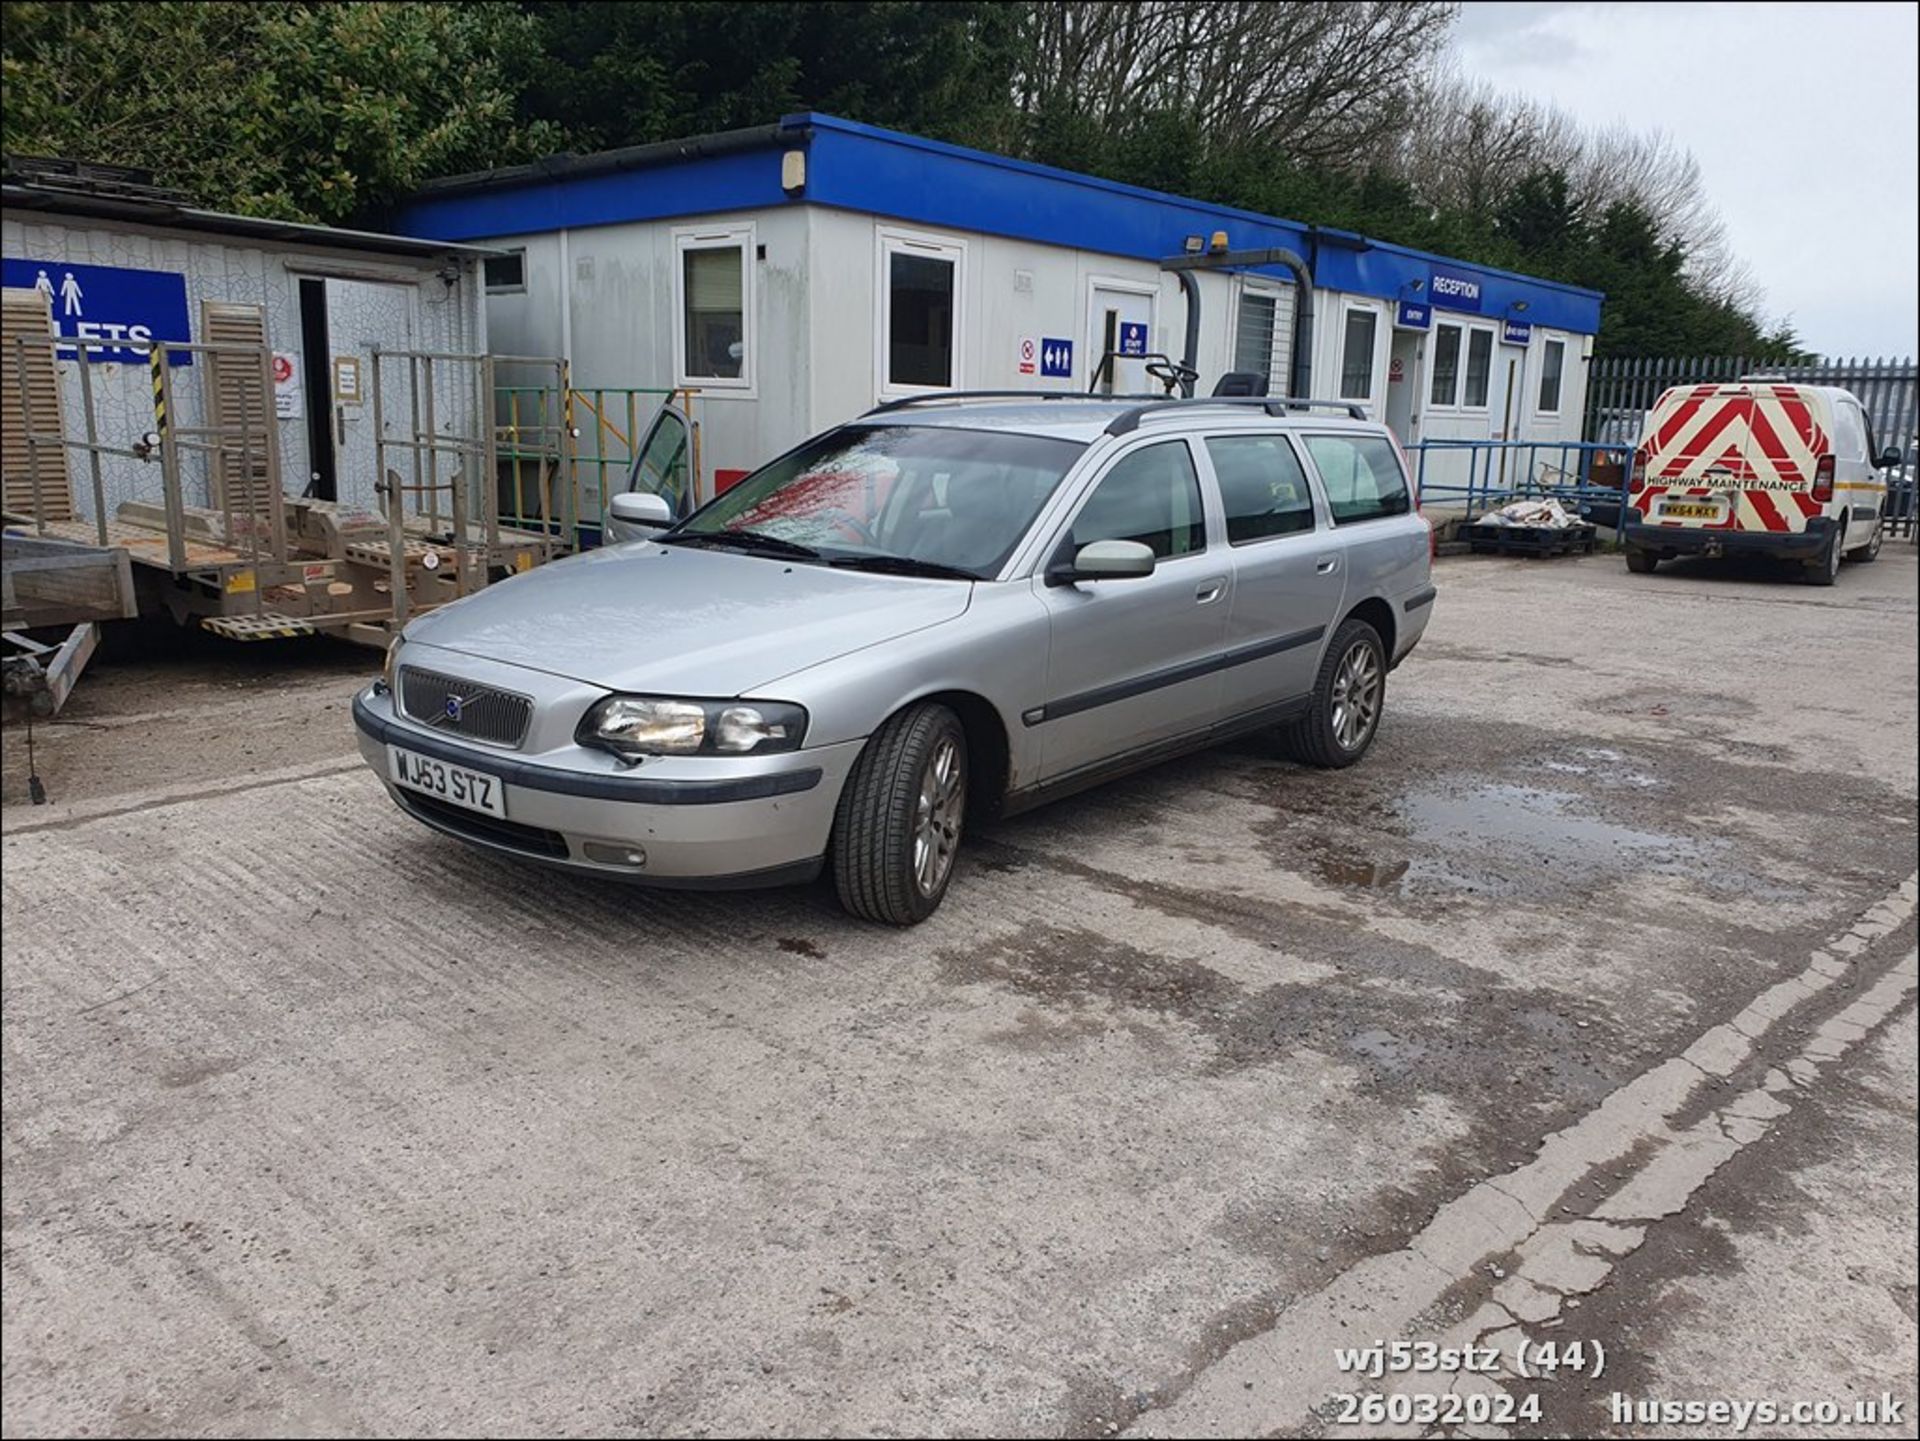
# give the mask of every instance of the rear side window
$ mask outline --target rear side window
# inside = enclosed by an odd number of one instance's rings
[[[1325,489],[1334,523],[1338,524],[1410,513],[1411,503],[1406,480],[1391,442],[1382,436],[1309,435],[1304,440]]]
[[[1100,481],[1073,524],[1072,543],[1075,550],[1094,541],[1116,539],[1147,544],[1158,558],[1164,559],[1205,549],[1204,521],[1197,473],[1185,441],[1170,441],[1147,446],[1123,458]]]
[[[1292,447],[1282,437],[1272,436],[1209,437],[1206,443],[1221,493],[1229,542],[1236,545],[1271,537],[1314,529],[1312,497],[1304,471]]]

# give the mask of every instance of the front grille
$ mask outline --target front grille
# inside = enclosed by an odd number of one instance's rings
[[[397,788],[395,793],[403,807],[451,832],[534,855],[565,860],[569,854],[567,842],[559,832],[513,822],[470,811],[435,798]]]
[[[427,727],[490,745],[516,748],[523,742],[533,708],[530,698],[427,670],[401,666],[399,687],[402,712],[409,718]]]

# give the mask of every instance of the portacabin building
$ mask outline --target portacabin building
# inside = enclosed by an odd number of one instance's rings
[[[1203,395],[1228,371],[1258,377],[1272,393],[1354,401],[1410,442],[1449,439],[1578,439],[1600,293],[1439,256],[1348,232],[1192,200],[818,114],[802,112],[773,125],[454,177],[424,186],[394,218],[401,234],[504,251],[486,262],[487,334],[496,353],[566,357],[575,386],[696,387],[708,471],[720,486],[816,432],[891,399],[945,388],[1158,391],[1151,355],[1192,364]]]

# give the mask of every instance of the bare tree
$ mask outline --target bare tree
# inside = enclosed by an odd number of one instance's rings
[[[1343,166],[1378,150],[1405,122],[1423,71],[1444,40],[1457,6],[1438,0],[1277,3],[1273,0],[1204,4],[1172,0],[1072,0],[1029,7],[1028,63],[1016,80],[1016,99],[1027,116],[1077,115],[1113,131],[1145,113],[1177,115],[1190,121],[1211,147],[1270,146],[1295,162]]]

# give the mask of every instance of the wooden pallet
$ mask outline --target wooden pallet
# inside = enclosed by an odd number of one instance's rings
[[[1590,523],[1582,523],[1569,527],[1538,527],[1488,524],[1483,522],[1462,526],[1458,536],[1466,540],[1474,554],[1520,555],[1541,558],[1573,554],[1591,554],[1596,547],[1597,527]]]

